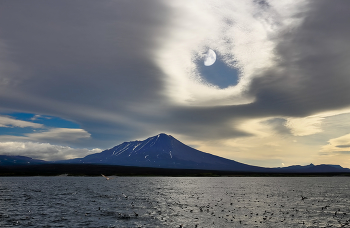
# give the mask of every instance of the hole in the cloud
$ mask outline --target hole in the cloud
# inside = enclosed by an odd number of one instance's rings
[[[217,58],[215,63],[214,64],[210,66],[206,66],[204,65],[202,60],[197,60],[196,62],[198,70],[203,80],[210,84],[217,86],[221,89],[224,89],[228,87],[237,85],[239,81],[239,70],[235,68],[232,68],[226,65],[222,60],[221,56],[217,53]]]

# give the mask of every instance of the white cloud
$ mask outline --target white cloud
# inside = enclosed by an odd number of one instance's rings
[[[37,115],[35,115],[30,119],[33,121],[39,119],[37,118],[41,118],[41,115],[35,114]]]
[[[32,133],[26,134],[26,138],[27,137],[33,140],[43,140],[54,139],[60,141],[74,141],[79,139],[90,138],[91,135],[86,131],[82,129],[61,128],[53,128],[46,131],[45,131],[37,133]]]
[[[201,1],[183,1],[167,1],[168,6],[174,11],[170,21],[171,27],[156,53],[156,61],[168,77],[166,81],[168,85],[165,92],[173,100],[182,104],[205,105],[241,104],[252,102],[254,99],[243,94],[253,76],[263,69],[274,64],[274,50],[275,44],[273,38],[284,28],[295,23],[291,16],[296,8],[300,6],[300,1],[283,1],[283,5],[277,1],[269,2],[269,6],[263,6],[253,1],[240,0],[234,1],[219,1],[213,0]],[[237,68],[241,73],[238,85],[224,89],[208,85],[202,79],[194,62],[195,58],[202,58],[209,47],[222,55],[223,60],[228,66]]]
[[[34,123],[27,121],[20,120],[16,119],[6,116],[0,116],[0,127],[18,127],[22,128],[27,127],[38,128],[42,128],[43,126],[42,124]]]
[[[310,135],[322,132],[321,125],[322,121],[324,118],[323,117],[309,116],[310,117],[300,118],[288,118],[285,126],[289,128],[294,136],[303,136]]]
[[[253,119],[247,120],[241,123],[237,128],[244,132],[246,132],[255,136],[258,137],[262,138],[270,136],[273,134],[274,134],[273,128],[267,124],[266,125],[266,121],[270,118],[261,118],[257,119]]]
[[[325,153],[342,152],[346,152],[350,153],[350,134],[347,134],[340,137],[334,138],[329,140],[327,145],[323,146],[321,150],[321,152]]]
[[[309,116],[302,118],[287,118],[287,121],[285,125],[287,127],[291,130],[292,134],[296,136],[303,136],[312,135],[318,133],[323,132],[322,125],[323,120],[326,118],[343,114],[350,113],[350,108],[345,108],[347,109],[334,110],[332,111],[322,112],[318,114]]]
[[[24,141],[45,142],[53,142],[64,143],[75,142],[82,139],[87,139],[91,137],[90,133],[89,133],[83,129],[58,128],[54,128],[44,131],[24,134],[24,136],[0,135],[0,141],[4,142],[9,141]]]
[[[26,156],[37,159],[48,160],[61,160],[77,158],[87,156],[85,155],[101,152],[102,150],[98,148],[92,149],[90,150],[85,148],[81,148],[77,149],[66,146],[54,145],[48,143],[26,142],[0,142],[0,153],[4,155],[17,155]]]

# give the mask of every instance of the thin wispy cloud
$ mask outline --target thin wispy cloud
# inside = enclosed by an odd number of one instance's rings
[[[23,128],[27,127],[36,128],[42,128],[43,126],[42,124],[34,123],[32,122],[15,119],[7,116],[0,116],[0,127],[18,127]]]

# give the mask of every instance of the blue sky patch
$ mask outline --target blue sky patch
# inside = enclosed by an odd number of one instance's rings
[[[213,65],[209,66],[205,66],[202,59],[198,60],[196,63],[198,67],[199,72],[202,78],[203,79],[207,82],[213,85],[215,85],[222,89],[226,88],[230,86],[234,86],[238,84],[239,80],[239,70],[235,68],[232,68],[226,65],[222,60],[221,56],[217,53],[217,57],[216,61]]]
[[[6,135],[19,136],[23,136],[25,134],[30,133],[34,133],[40,129],[38,129],[30,127],[21,128],[19,127],[0,127],[0,135]]]
[[[4,115],[13,117],[15,119],[32,122],[35,123],[43,124],[45,127],[50,128],[80,128],[80,125],[71,121],[67,120],[57,117],[45,115],[38,115],[30,113],[6,113],[2,115]]]

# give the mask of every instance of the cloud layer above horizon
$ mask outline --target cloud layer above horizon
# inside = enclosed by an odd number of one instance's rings
[[[336,163],[350,168],[349,146],[350,112],[350,24],[350,3],[339,0],[330,1],[324,0],[243,0],[231,1],[221,0],[167,1],[163,0],[141,1],[116,0],[112,1],[51,1],[37,0],[29,1],[5,1],[0,9],[0,129],[13,129],[17,132],[0,131],[0,154],[33,155],[33,148],[48,148],[36,150],[35,157],[50,160],[79,157],[114,146],[122,141],[141,139],[163,132],[171,134],[185,143],[203,151],[254,165],[269,166],[315,163]],[[238,77],[238,84],[223,86],[208,82],[209,75],[202,75],[204,67],[215,67],[203,65],[203,61],[209,48],[217,53],[217,61],[239,75],[226,74],[222,77]],[[60,118],[74,123],[76,127],[50,126],[35,119],[44,115]],[[32,119],[10,116],[14,113],[32,113]]]

